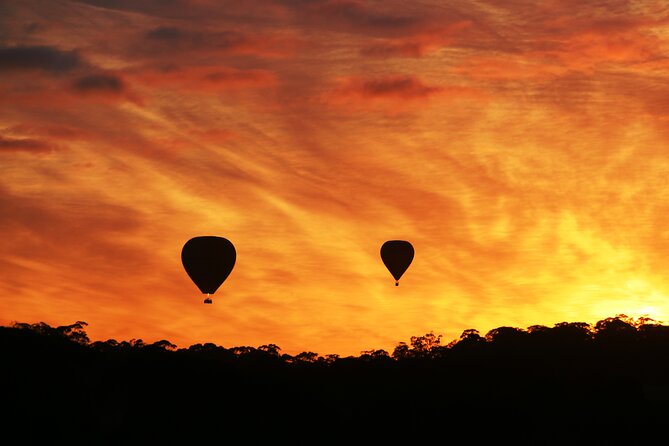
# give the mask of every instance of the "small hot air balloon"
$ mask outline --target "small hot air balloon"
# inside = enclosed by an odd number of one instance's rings
[[[397,287],[399,284],[399,280],[411,263],[414,257],[414,248],[408,241],[400,240],[391,240],[385,242],[382,246],[380,252],[382,260],[385,265],[395,279]]]
[[[216,236],[199,236],[190,239],[184,244],[181,254],[182,263],[188,275],[202,293],[206,295],[204,303],[212,303],[210,295],[215,293],[232,271],[236,260],[236,251],[233,244],[225,238]]]

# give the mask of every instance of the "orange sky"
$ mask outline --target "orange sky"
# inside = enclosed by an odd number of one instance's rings
[[[433,331],[452,341],[464,330],[577,321],[591,322],[621,313],[664,320],[669,308],[669,9],[664,1],[605,1],[586,6],[580,1],[502,1],[208,0],[28,1],[0,3],[0,323],[43,321],[55,326],[86,320],[92,340],[167,339],[181,347],[205,341],[226,347],[275,343],[285,352],[353,355],[377,347],[391,351],[398,342]],[[220,235],[233,242],[238,254],[236,267],[208,306],[183,270],[179,256],[184,242],[196,235]],[[378,256],[381,244],[388,239],[409,239],[416,249],[415,260],[397,287]]]

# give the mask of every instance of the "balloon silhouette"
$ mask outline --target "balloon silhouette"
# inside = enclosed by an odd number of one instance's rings
[[[236,251],[233,244],[225,238],[214,236],[199,236],[190,239],[184,244],[181,254],[182,263],[188,275],[202,293],[206,295],[204,303],[213,303],[209,295],[215,293],[231,272],[236,260]]]
[[[396,286],[399,286],[399,280],[411,263],[414,257],[414,248],[408,241],[400,240],[391,240],[385,242],[382,246],[380,252],[383,262],[387,268],[396,280]]]

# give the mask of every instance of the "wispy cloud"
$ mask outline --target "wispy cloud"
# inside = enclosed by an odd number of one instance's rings
[[[28,138],[8,138],[0,135],[0,152],[11,151],[41,152],[48,151],[53,148],[52,144],[40,140]]]
[[[223,30],[209,30],[181,28],[169,26],[161,26],[147,31],[133,46],[129,52],[145,59],[163,58],[165,60],[182,61],[195,60],[203,55],[221,56],[230,55],[252,55],[262,57],[286,57],[292,55],[300,43],[297,38],[286,33],[264,31],[253,33],[233,29]]]
[[[427,84],[416,76],[398,75],[368,78],[355,76],[339,79],[336,85],[322,97],[325,102],[333,105],[347,107],[357,110],[376,110],[389,113],[398,113],[422,106],[431,101],[456,101],[460,99],[484,99],[485,94],[477,89],[465,86],[458,86],[448,85],[444,86]]]

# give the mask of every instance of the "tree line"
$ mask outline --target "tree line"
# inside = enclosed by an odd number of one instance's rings
[[[381,349],[363,351],[357,356],[322,355],[309,351],[289,356],[274,344],[225,348],[212,343],[198,343],[182,349],[166,340],[146,344],[142,339],[90,341],[84,321],[56,327],[43,323],[16,323],[0,329],[0,358],[5,406],[11,409],[2,426],[29,441],[65,439],[85,435],[118,445],[162,439],[231,438],[240,431],[248,445],[282,437],[298,444],[319,444],[350,439],[395,440],[403,437],[413,442],[436,435],[464,435],[472,442],[508,439],[520,444],[556,444],[590,442],[638,444],[661,433],[669,412],[669,327],[648,318],[635,319],[619,314],[594,323],[562,322],[550,327],[536,324],[525,329],[503,326],[482,334],[474,329],[465,330],[459,338],[444,344],[442,336],[432,332],[398,343],[391,352]]]

